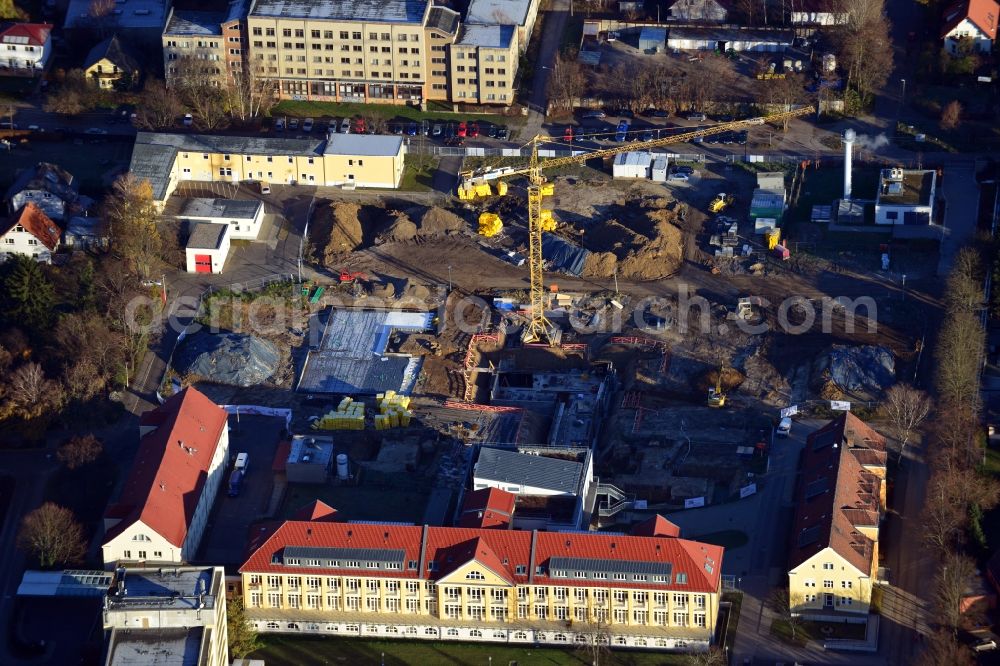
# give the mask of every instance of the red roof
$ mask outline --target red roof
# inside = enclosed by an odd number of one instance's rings
[[[338,511],[320,500],[315,500],[295,512],[293,517],[296,520],[322,522],[325,521],[339,521]]]
[[[345,569],[287,566],[280,563],[283,549],[290,546],[307,547],[395,549],[404,551],[404,570],[366,570],[367,575],[400,578],[419,578],[437,580],[473,559],[506,580],[518,583],[553,581],[580,586],[632,587],[684,590],[692,592],[718,592],[721,584],[723,547],[675,538],[634,536],[600,533],[569,533],[441,527],[428,527],[357,523],[310,522],[291,520],[284,523],[241,567],[240,572],[305,574],[350,571]],[[671,582],[647,584],[549,577],[550,559],[561,557],[611,561],[671,564]],[[677,585],[678,573],[687,574],[687,583]],[[418,563],[414,570],[408,566],[410,562]]]
[[[20,225],[50,251],[54,251],[58,245],[62,231],[58,225],[54,222],[39,208],[32,202],[28,202],[13,216],[4,225],[0,226],[0,236],[4,235],[16,226]]]
[[[44,46],[49,39],[53,26],[50,24],[26,23],[16,23],[0,32],[0,42],[5,43],[14,43],[26,45],[40,46]],[[15,38],[24,38],[25,36],[28,40],[20,40]]]
[[[859,530],[863,527],[877,527],[880,513],[880,479],[864,467],[885,465],[885,438],[852,414],[847,412],[809,436],[802,457],[800,478],[795,492],[795,511],[791,545],[790,566],[794,568],[823,549],[831,548],[862,572],[870,572],[873,566],[874,542]]]
[[[996,40],[998,25],[998,15],[1000,15],[1000,4],[995,0],[962,0],[951,5],[946,9],[943,15],[944,24],[942,28],[941,37],[945,37],[963,21],[967,18],[992,40]]]
[[[658,514],[650,518],[635,525],[631,528],[629,533],[636,536],[653,536],[680,537],[681,528],[662,516]]]
[[[509,528],[517,497],[513,494],[498,488],[489,487],[478,490],[467,492],[463,501],[462,513],[459,522],[461,527],[498,528]]]
[[[193,387],[188,387],[168,399],[164,404],[141,417],[140,425],[157,427],[141,438],[135,460],[118,502],[108,508],[107,516],[119,516],[125,510],[127,517],[107,532],[105,544],[134,522],[140,521],[178,548],[182,547],[217,447],[227,425],[227,413]]]

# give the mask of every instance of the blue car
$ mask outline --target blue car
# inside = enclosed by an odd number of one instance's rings
[[[406,132],[408,136],[416,136],[418,131],[418,127],[416,123],[410,123],[407,127]]]
[[[616,129],[615,140],[617,142],[625,142],[627,138],[628,131],[630,126],[628,122],[623,120],[618,125]]]

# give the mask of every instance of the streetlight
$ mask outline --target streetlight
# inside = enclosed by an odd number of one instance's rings
[[[449,292],[452,291],[452,266],[448,264],[448,276]]]

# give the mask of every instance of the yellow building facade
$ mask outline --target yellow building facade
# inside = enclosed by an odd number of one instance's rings
[[[253,181],[270,184],[294,184],[320,186],[357,187],[392,189],[399,187],[403,175],[405,147],[402,137],[370,135],[330,135],[329,139],[300,139],[152,133],[139,132],[129,171],[152,182],[155,202],[162,205],[180,181],[193,181],[234,183]]]
[[[295,537],[305,523],[291,520],[240,569],[248,618],[260,631],[305,632],[336,635],[351,635],[557,644],[605,642],[613,646],[659,649],[705,650],[711,643],[718,616],[720,588],[718,575],[704,577],[680,573],[689,541],[656,537],[616,537],[626,557],[646,549],[677,557],[677,563],[571,557],[567,562],[556,554],[567,550],[565,534],[495,530],[391,526],[391,534],[384,526],[315,524],[305,528],[312,544],[346,542],[375,530],[390,549],[379,554],[370,547],[356,550],[337,546],[305,547],[302,552],[314,556],[315,571],[277,572],[279,568],[306,563],[308,558],[289,560],[287,553],[301,550],[293,546],[272,547]],[[389,557],[400,531],[414,533],[414,560],[367,562],[363,559],[327,561],[324,550],[332,557]],[[586,555],[605,550],[609,543],[602,536],[573,534],[571,550]],[[532,552],[538,560],[533,564],[515,565],[520,557],[529,562]],[[673,571],[654,584],[655,571]],[[705,545],[717,551],[710,553],[721,560],[721,548]]]

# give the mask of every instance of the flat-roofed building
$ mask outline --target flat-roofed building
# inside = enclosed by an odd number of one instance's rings
[[[247,618],[259,631],[393,638],[583,646],[600,640],[614,647],[697,651],[706,650],[713,642],[718,615],[723,547],[668,536],[459,528],[375,523],[287,520],[255,550],[240,569]]]
[[[530,39],[539,8],[539,0],[471,0],[466,13],[466,23],[474,25],[512,25],[516,26],[519,49],[522,54],[526,50]]]
[[[189,237],[185,248],[186,260],[186,270],[190,273],[206,273],[217,274],[223,271],[231,245],[230,226],[223,224],[215,224],[207,222],[194,222],[189,225]]]
[[[233,239],[256,240],[259,234],[264,215],[264,207],[262,201],[249,199],[242,200],[228,199],[194,198],[187,200],[177,217],[192,222],[204,222],[229,226],[229,236]]]
[[[519,58],[516,26],[510,25],[466,25],[461,28],[458,38],[450,48],[449,66],[450,78],[450,101],[475,104],[510,104],[514,98],[514,82]]]
[[[396,189],[401,185],[404,168],[404,157],[405,149],[403,138],[398,136],[362,135],[331,133],[323,152],[323,159],[325,170],[325,184],[329,186],[341,186]]]
[[[155,569],[117,569],[104,605],[103,622],[107,637],[106,666],[131,666],[135,664],[168,664],[182,666],[228,666],[228,630],[224,582],[225,574],[222,567],[172,567]]]
[[[933,223],[936,192],[936,172],[932,170],[907,170],[899,168],[881,169],[875,208],[875,224],[892,225],[916,225],[925,226]]]

